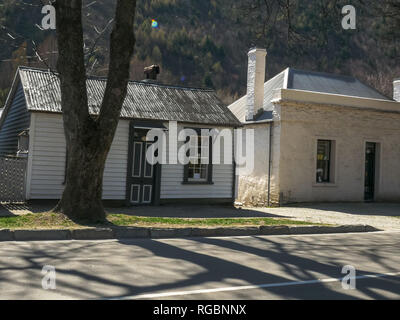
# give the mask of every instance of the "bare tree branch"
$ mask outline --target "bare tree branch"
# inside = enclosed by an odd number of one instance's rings
[[[136,6],[136,0],[119,0],[117,4],[115,22],[111,36],[110,43],[110,60],[107,85],[98,121],[106,136],[114,135],[116,127],[115,122],[119,118],[122,106],[126,96],[127,86],[129,79],[129,72],[130,60],[133,53],[135,38],[133,30],[134,18],[134,14]]]

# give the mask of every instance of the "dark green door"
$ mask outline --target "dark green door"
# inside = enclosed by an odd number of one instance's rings
[[[146,141],[147,130],[135,130],[134,135],[132,153],[132,171],[130,179],[130,186],[129,190],[130,194],[130,203],[133,205],[149,205],[153,203],[154,195],[154,165],[149,164],[146,158],[147,149],[151,146],[152,142]]]
[[[365,169],[365,200],[368,201],[372,201],[374,200],[375,192],[375,177],[376,155],[376,143],[373,143],[367,142],[366,146]]]

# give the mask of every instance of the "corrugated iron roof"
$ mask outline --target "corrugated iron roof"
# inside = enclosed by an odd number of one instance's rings
[[[192,123],[237,126],[241,124],[230,111],[218,98],[214,90],[173,86],[137,81],[130,81],[128,85],[128,92],[121,111],[121,117],[145,120],[152,120],[175,121]],[[61,95],[59,79],[57,75],[45,70],[20,67],[18,71],[25,94],[28,110],[32,111],[51,112],[61,113]],[[89,110],[91,114],[98,114],[106,85],[106,79],[92,77],[87,80]]]

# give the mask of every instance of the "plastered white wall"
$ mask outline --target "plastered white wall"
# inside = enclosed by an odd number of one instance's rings
[[[360,201],[364,201],[365,147],[366,142],[375,142],[380,144],[380,156],[378,162],[376,187],[377,189],[376,200],[387,201],[400,201],[400,114],[390,112],[377,112],[370,110],[361,110],[345,107],[288,103],[281,106],[281,121],[280,161],[279,166],[281,203],[297,202]],[[316,163],[317,143],[318,139],[336,140],[335,175],[333,183],[324,185],[316,185]]]

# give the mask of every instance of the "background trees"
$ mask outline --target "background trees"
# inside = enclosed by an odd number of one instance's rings
[[[400,18],[399,0],[355,0],[351,2],[357,9],[357,31],[346,31],[341,28],[341,9],[349,0],[205,0],[139,0],[138,5],[135,26],[137,40],[131,68],[131,78],[138,80],[143,79],[143,67],[158,62],[162,68],[160,80],[166,83],[196,86],[213,86],[227,103],[231,102],[234,98],[245,93],[247,72],[246,53],[253,44],[268,48],[268,59],[267,76],[270,77],[288,66],[305,69],[355,75],[390,96],[392,78],[400,76],[399,60],[400,56]],[[34,39],[49,65],[55,67],[54,58],[57,49],[56,44],[48,39],[54,36],[54,32],[40,30],[34,26],[42,17],[38,8],[26,5],[38,3],[40,0],[4,0],[4,5],[0,7],[0,24],[6,26],[25,37],[13,40],[7,36],[6,31],[0,28],[0,60],[11,60],[14,52],[27,40],[27,65],[47,67],[36,59],[29,39]],[[93,1],[85,0],[83,4],[84,27],[84,39],[88,51],[94,44],[94,50],[88,62],[90,74],[107,76],[109,26],[99,38],[99,32],[103,30],[113,17],[113,1],[99,0],[90,6]],[[0,63],[0,88],[7,89],[11,82],[15,63],[5,61]],[[151,19],[158,20],[159,28],[151,28]],[[47,43],[44,47],[40,47],[43,42]]]

